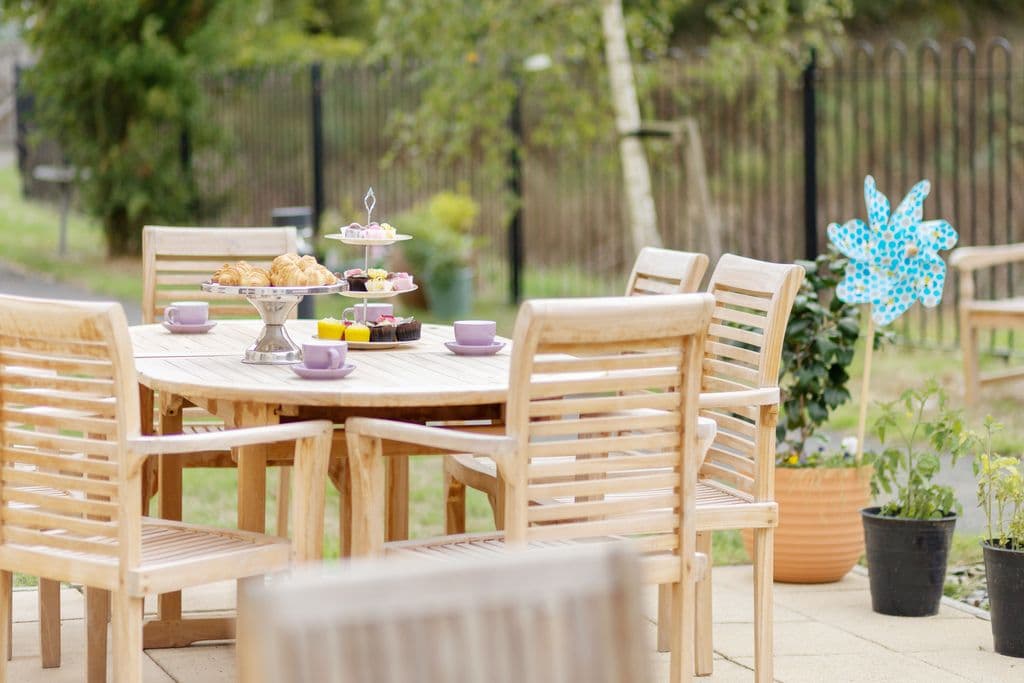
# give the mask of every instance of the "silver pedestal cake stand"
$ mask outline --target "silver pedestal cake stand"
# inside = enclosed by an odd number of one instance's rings
[[[348,286],[343,280],[333,285],[298,287],[251,287],[222,285],[210,282],[202,284],[202,291],[244,297],[254,306],[261,316],[264,326],[258,338],[245,352],[243,362],[254,364],[294,364],[302,361],[302,350],[290,337],[284,325],[290,314],[304,296],[330,294],[342,291]]]

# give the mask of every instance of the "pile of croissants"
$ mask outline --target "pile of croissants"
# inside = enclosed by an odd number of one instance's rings
[[[278,256],[273,261],[269,270],[241,261],[234,264],[225,264],[213,274],[212,281],[220,285],[258,287],[263,286],[297,287],[331,285],[337,283],[338,279],[331,271],[316,261],[315,257],[308,255],[301,257],[293,253]]]

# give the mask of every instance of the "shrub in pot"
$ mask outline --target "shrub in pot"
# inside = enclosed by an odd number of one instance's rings
[[[897,400],[884,404],[873,429],[882,446],[874,458],[873,492],[891,494],[894,498],[883,506],[865,508],[862,512],[873,610],[879,613],[900,616],[929,616],[937,613],[944,585],[949,547],[960,507],[951,488],[931,482],[941,466],[941,456],[948,453],[954,461],[972,445],[969,435],[964,429],[960,412],[949,408],[947,394],[932,380],[922,389],[907,389]]]
[[[852,361],[860,329],[858,308],[833,296],[848,261],[833,248],[813,261],[801,262],[807,272],[791,312],[783,344],[779,386],[783,397],[782,414],[777,430],[777,466],[775,473],[775,499],[779,506],[779,523],[774,536],[774,575],[777,582],[816,583],[837,581],[848,573],[863,553],[863,532],[859,511],[870,502],[871,465],[855,463],[856,439],[844,439],[842,452],[832,453],[818,431],[834,409],[850,400],[848,367]],[[749,554],[752,549],[752,535],[747,530],[742,534]]]
[[[1006,656],[1024,657],[1024,463],[1020,458],[1003,456],[992,453],[990,436],[998,427],[989,416],[986,420],[984,447],[974,459],[974,470],[978,480],[978,502],[985,512],[987,523],[987,535],[982,542],[986,573],[986,578],[995,651]]]
[[[424,292],[429,307],[434,314],[442,318],[451,319],[468,316],[472,309],[474,288],[474,255],[480,241],[472,235],[472,230],[479,212],[479,205],[468,195],[451,192],[442,192],[395,219],[394,223],[401,226],[403,231],[413,236],[412,240],[402,243],[402,256]]]

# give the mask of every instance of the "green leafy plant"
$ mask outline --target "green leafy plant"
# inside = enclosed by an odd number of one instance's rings
[[[992,434],[1002,428],[990,415],[984,421],[984,435],[978,438],[979,448],[973,462],[974,473],[977,478],[977,492],[978,504],[985,511],[987,526],[987,536],[984,542],[999,547],[1024,551],[1024,461],[1017,457],[1001,456],[992,451]]]
[[[848,366],[853,362],[856,343],[860,332],[859,309],[854,305],[843,302],[833,294],[842,277],[848,260],[832,247],[814,261],[797,262],[806,269],[805,279],[795,299],[783,342],[780,387],[784,400],[781,419],[777,428],[777,438],[780,464],[796,465],[806,461],[810,443],[819,427],[826,421],[831,412],[850,399]]]
[[[874,431],[881,444],[881,451],[873,458],[874,470],[871,489],[876,496],[882,491],[896,497],[881,507],[881,515],[910,519],[937,519],[962,510],[951,487],[931,482],[941,467],[941,455],[948,454],[954,462],[973,447],[972,435],[965,429],[961,412],[949,407],[948,397],[935,380],[931,380],[921,389],[906,389],[897,400],[881,404],[881,413],[874,424]],[[898,442],[888,446],[892,437]]]
[[[474,236],[472,230],[480,209],[479,204],[467,195],[454,192],[441,192],[427,202],[419,205],[395,218],[394,223],[401,232],[412,235],[414,239],[403,244],[403,254],[414,273],[428,283],[442,284],[456,276],[457,271],[472,266],[480,240]]]

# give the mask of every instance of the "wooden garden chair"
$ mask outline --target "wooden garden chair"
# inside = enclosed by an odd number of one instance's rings
[[[693,550],[696,542],[695,509],[698,438],[697,409],[704,341],[714,301],[709,295],[691,294],[653,297],[530,301],[522,305],[516,321],[504,436],[476,434],[376,419],[350,418],[346,424],[353,493],[353,555],[376,555],[386,550],[437,557],[495,553],[507,547],[629,537],[640,551],[647,581],[671,585],[673,594],[671,657],[672,680],[688,680],[693,673],[694,585],[704,563]],[[385,545],[385,465],[381,439],[420,445],[429,449],[490,456],[496,464],[503,490],[504,532],[490,535],[463,535]],[[555,504],[531,505],[531,500],[565,499]]]
[[[772,530],[777,524],[777,506],[774,500],[775,431],[779,401],[778,379],[782,346],[789,314],[805,273],[799,265],[766,263],[726,253],[718,262],[707,290],[717,301],[704,356],[700,417],[713,420],[717,428],[714,440],[700,470],[697,492],[698,550],[710,558],[712,530],[754,528],[755,550],[755,662],[758,680],[771,680],[772,642],[771,630]],[[446,460],[446,530],[461,525],[464,532],[464,487],[468,486],[484,492],[496,510],[500,510],[501,484],[489,459],[462,454]],[[711,637],[711,585],[710,572],[697,586],[698,610],[697,672],[702,675],[711,674],[713,655]],[[671,610],[667,590],[661,589],[659,601],[659,649],[666,651],[669,645],[668,616]],[[495,512],[496,526],[502,528],[502,514]]]
[[[980,329],[1024,329],[1024,297],[1014,297],[992,300],[980,300],[975,297],[975,271],[1024,261],[1024,243],[1006,245],[961,247],[952,251],[948,263],[959,271],[959,315],[960,339],[964,369],[964,396],[966,405],[973,406],[977,402],[981,387],[1001,382],[1024,379],[1024,368],[1017,368],[984,374],[980,374],[978,337]]]
[[[485,681],[492,683],[583,681],[590,683],[632,683],[649,680],[640,589],[640,567],[636,556],[621,544],[597,544],[468,558],[457,563],[396,559],[354,562],[342,573],[302,575],[268,585],[245,596],[242,617],[250,620],[252,669],[261,675],[253,682],[288,681],[295,683],[450,683],[454,681]]]
[[[126,320],[119,304],[78,303],[0,296],[0,504],[0,623],[10,622],[12,571],[86,586],[89,681],[106,680],[106,623],[112,593],[115,681],[139,681],[142,675],[143,596],[232,578],[240,579],[288,569],[291,562],[317,559],[322,549],[324,494],[333,425],[324,421],[169,437],[141,437],[139,394]],[[184,454],[295,440],[296,494],[293,499],[294,541],[263,535],[149,518],[142,515],[141,474],[146,457],[175,458]],[[6,680],[6,658],[0,658],[0,680]],[[7,641],[11,633],[4,627],[0,640]]]
[[[279,255],[296,252],[297,236],[295,227],[215,228],[193,227],[146,226],[143,231],[143,293],[142,310],[143,322],[149,324],[161,321],[165,307],[173,301],[186,300],[209,301],[211,319],[226,317],[256,317],[256,310],[242,297],[203,292],[200,287],[222,264],[245,260],[255,266],[269,267],[272,260]],[[193,454],[189,457],[163,463],[164,469],[158,477],[175,491],[181,491],[182,467],[235,467],[229,449]],[[199,408],[190,406],[182,408],[182,433],[216,432],[224,428],[223,423]],[[278,488],[276,529],[279,536],[287,536],[289,469],[282,465]],[[146,473],[146,489],[152,495],[158,478],[151,466]],[[159,409],[155,420],[160,421]]]
[[[708,255],[699,253],[687,252],[650,247],[645,247],[640,252],[635,262],[626,287],[626,296],[653,294],[687,293],[696,291],[699,286],[709,263]]]
[[[650,247],[644,247],[637,257],[626,285],[625,296],[689,293],[696,291],[706,271],[710,259],[705,254]],[[488,495],[497,526],[500,530],[501,505],[497,499],[500,488],[494,480],[494,465],[485,458],[483,463],[474,462],[474,458],[468,456],[461,458],[446,458],[444,464],[443,484],[446,502],[445,517],[447,534],[465,533],[466,486],[483,491]],[[487,427],[477,427],[481,432]]]

